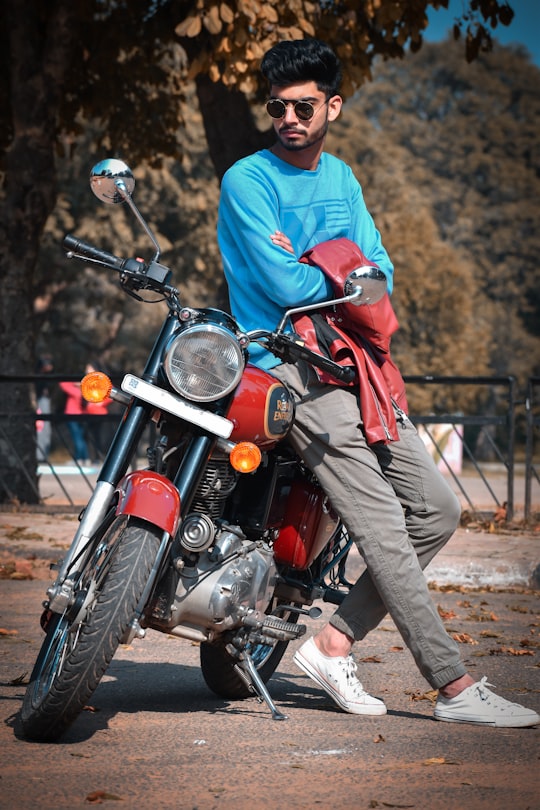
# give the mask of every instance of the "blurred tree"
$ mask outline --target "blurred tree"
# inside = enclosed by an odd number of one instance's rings
[[[385,156],[400,148],[391,165],[405,166],[412,193],[409,208],[422,206],[430,212],[439,239],[454,251],[455,273],[462,272],[463,284],[447,290],[444,305],[457,311],[465,288],[476,288],[469,309],[479,331],[475,341],[471,332],[467,343],[488,360],[491,374],[517,376],[524,391],[527,377],[540,374],[540,267],[537,260],[540,250],[540,160],[537,135],[540,130],[540,93],[539,70],[520,48],[502,48],[495,61],[491,55],[481,55],[473,66],[464,66],[459,49],[446,42],[443,59],[438,47],[428,44],[404,65],[388,62],[358,94],[358,105],[378,138],[372,139],[375,161],[361,160],[360,177],[369,179],[368,187],[382,185],[379,174],[374,178],[369,166],[389,163]],[[385,240],[394,258],[396,250],[407,250],[407,232],[396,246],[393,228]],[[409,261],[397,288],[397,297],[410,271]],[[394,210],[393,195],[389,195],[383,211]],[[445,280],[439,276],[439,268],[433,267],[442,290]],[[425,374],[433,369],[424,365]]]
[[[345,96],[367,78],[374,56],[402,57],[406,47],[418,51],[427,22],[426,7],[447,6],[446,0],[342,0],[339,4],[306,0],[275,0],[260,4],[257,0],[131,0],[122,3],[115,0],[5,0],[0,6],[0,170],[3,174],[0,201],[0,272],[5,286],[0,301],[0,373],[32,372],[35,360],[35,335],[32,327],[35,269],[41,235],[57,198],[55,154],[71,155],[88,122],[98,122],[93,145],[97,153],[105,150],[129,154],[136,165],[145,159],[157,166],[165,155],[180,157],[182,116],[186,82],[195,80],[212,160],[219,177],[233,160],[265,142],[251,114],[247,98],[261,92],[257,70],[261,52],[279,39],[318,35],[335,46],[345,65]],[[21,420],[12,415],[6,435],[17,436],[18,461],[6,440],[0,448],[0,481],[11,481],[10,490],[0,491],[0,499],[36,500],[34,434]],[[468,0],[461,23],[466,29],[466,60],[491,47],[489,28],[509,23],[514,15],[508,3],[496,0]],[[28,385],[0,385],[5,411],[18,414],[30,411],[30,393]]]

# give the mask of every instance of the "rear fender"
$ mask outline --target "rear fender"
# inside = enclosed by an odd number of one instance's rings
[[[166,531],[169,535],[174,536],[178,527],[180,515],[180,497],[178,491],[170,480],[155,472],[146,470],[130,472],[121,481],[117,489],[118,497],[117,515],[130,515],[147,521]]]

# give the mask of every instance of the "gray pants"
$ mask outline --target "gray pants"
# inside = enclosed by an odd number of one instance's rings
[[[431,597],[423,570],[454,533],[459,521],[460,507],[458,500],[438,470],[412,423],[406,417],[398,422],[400,441],[369,446],[363,433],[357,396],[352,389],[321,385],[309,365],[300,363],[296,365],[285,364],[272,369],[272,373],[287,384],[296,395],[296,418],[290,437],[291,443],[310,469],[314,472],[365,561],[366,569],[330,620],[331,625],[356,640],[362,639],[389,613],[422,674],[433,688],[439,688],[466,673],[457,645],[447,633]]]

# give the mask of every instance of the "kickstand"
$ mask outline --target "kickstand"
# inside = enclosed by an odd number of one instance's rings
[[[241,659],[235,667],[240,675],[251,690],[257,694],[259,700],[264,700],[271,711],[273,720],[287,720],[287,716],[280,712],[276,707],[266,687],[259,674],[249,653],[244,651]]]

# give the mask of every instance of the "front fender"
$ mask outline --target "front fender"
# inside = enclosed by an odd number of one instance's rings
[[[117,515],[131,515],[152,523],[173,536],[177,531],[180,515],[180,497],[178,492],[171,481],[163,476],[153,471],[144,470],[128,473],[121,481],[117,489],[118,497]]]

